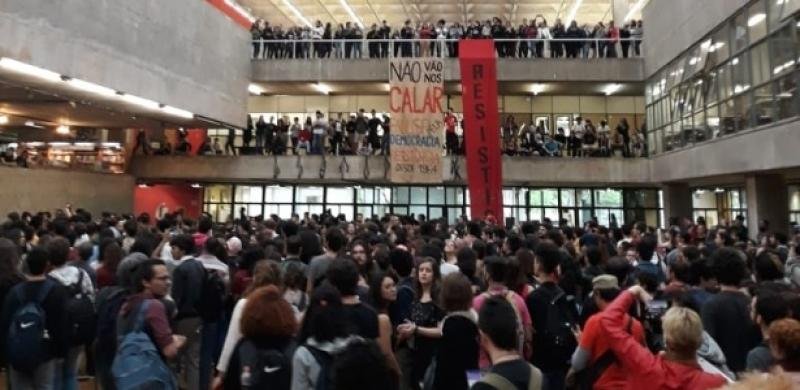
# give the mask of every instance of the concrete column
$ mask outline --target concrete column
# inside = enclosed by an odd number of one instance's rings
[[[670,218],[675,217],[681,218],[682,217],[692,217],[692,192],[687,183],[669,183],[662,186],[664,207],[664,216],[668,220],[664,221],[665,225],[668,224]]]
[[[612,5],[613,9],[613,19],[617,27],[621,27],[624,23],[624,19],[631,7],[630,0],[614,0]]]
[[[789,217],[789,205],[787,185],[786,181],[783,175],[777,174],[764,174],[760,175],[750,176],[746,178],[746,194],[748,231],[750,238],[755,239],[758,233],[759,222],[763,220],[769,221],[771,231],[788,233],[789,229],[788,221]]]

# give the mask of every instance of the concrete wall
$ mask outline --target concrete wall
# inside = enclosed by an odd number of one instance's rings
[[[680,150],[657,156],[652,159],[652,178],[656,181],[667,182],[715,176],[767,171],[800,167],[800,137],[798,133],[800,121],[792,121],[780,123],[766,129],[758,129],[741,133],[700,144],[690,148]]]
[[[647,3],[642,12],[644,24],[644,32],[645,40],[643,46],[645,61],[645,76],[649,77],[699,40],[706,34],[746,4],[750,0],[652,0]]]
[[[381,156],[369,157],[354,156],[342,157],[327,156],[324,161],[318,156],[282,156],[275,158],[271,156],[251,156],[229,157],[205,156],[201,157],[155,156],[144,157],[138,156],[132,162],[130,171],[135,177],[147,180],[180,180],[213,182],[228,181],[252,181],[304,183],[334,183],[349,182],[372,183],[388,183],[386,160]],[[645,184],[650,181],[649,161],[645,159],[580,159],[503,157],[503,182],[508,185],[629,185]],[[458,175],[454,174],[452,158],[442,158],[442,182],[463,183],[467,177],[465,161],[460,158],[456,160]]]
[[[631,58],[627,59],[600,59],[596,60],[550,59],[546,60],[498,59],[498,81],[551,81],[640,82],[644,81],[644,62],[642,58]],[[253,80],[265,82],[276,81],[292,82],[343,81],[389,81],[389,60],[379,59],[350,60],[346,59],[307,59],[305,60],[252,60],[252,70]],[[460,81],[460,72],[457,59],[444,58],[446,81]]]
[[[133,209],[133,194],[136,180],[131,176],[123,174],[108,174],[50,169],[28,169],[0,167],[0,174],[2,186],[0,193],[0,217],[12,211],[51,211],[57,208],[63,208],[68,202],[75,208],[84,208],[96,215],[103,211],[130,213]]]
[[[189,0],[91,0],[1,0],[0,8],[0,54],[41,67],[188,110],[212,118],[243,125],[245,120],[246,99],[250,73],[249,60],[249,33],[205,1]]]

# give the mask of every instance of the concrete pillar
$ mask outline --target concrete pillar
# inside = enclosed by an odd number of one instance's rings
[[[681,218],[684,217],[692,218],[692,192],[687,183],[670,183],[662,186],[664,207],[664,217],[668,220],[664,221],[665,225],[668,225],[670,218],[675,217]]]
[[[624,19],[631,7],[630,0],[613,0],[612,6],[613,8],[613,19],[617,28],[623,25],[625,21]]]
[[[755,239],[758,233],[759,222],[763,220],[769,221],[771,231],[789,233],[789,203],[787,185],[786,181],[783,175],[777,174],[764,174],[760,175],[750,176],[746,178],[746,194],[748,231],[750,238]]]

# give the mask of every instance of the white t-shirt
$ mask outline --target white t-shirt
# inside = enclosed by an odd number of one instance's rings
[[[440,263],[440,273],[442,277],[443,277],[451,273],[458,272],[460,271],[460,268],[456,265],[445,262]]]
[[[572,127],[571,131],[574,136],[579,139],[582,139],[584,135],[585,131],[584,125],[582,124],[577,124]]]

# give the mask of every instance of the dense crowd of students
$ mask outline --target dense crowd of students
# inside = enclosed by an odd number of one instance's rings
[[[462,25],[457,22],[450,23],[440,19],[436,23],[407,21],[400,27],[390,27],[385,20],[380,25],[375,24],[363,29],[358,24],[349,22],[335,26],[318,20],[313,27],[289,27],[284,29],[282,25],[272,25],[261,19],[254,22],[250,30],[253,41],[252,57],[258,59],[303,58],[371,58],[436,56],[457,57],[459,52],[458,39],[495,39],[496,54],[500,57],[531,58],[591,58],[640,56],[643,28],[641,20],[627,22],[621,27],[610,21],[606,24],[599,22],[593,26],[572,20],[567,27],[559,18],[551,28],[544,17],[538,15],[529,21],[526,17],[518,26],[497,17],[487,21],[474,20]]]
[[[668,230],[655,229],[640,222],[608,228],[591,221],[580,227],[567,226],[566,221],[533,221],[503,228],[488,220],[447,222],[395,215],[348,220],[328,213],[284,220],[277,217],[245,217],[225,224],[215,224],[205,215],[190,220],[181,209],[156,221],[149,215],[92,214],[69,207],[52,212],[11,213],[3,224],[0,242],[1,356],[12,389],[76,389],[79,372],[93,375],[102,389],[416,389],[710,389],[725,386],[736,389],[788,389],[800,385],[800,262],[797,253],[800,233],[790,237],[762,223],[756,240],[749,239],[742,217],[719,226],[706,226],[705,220],[671,219]]]

